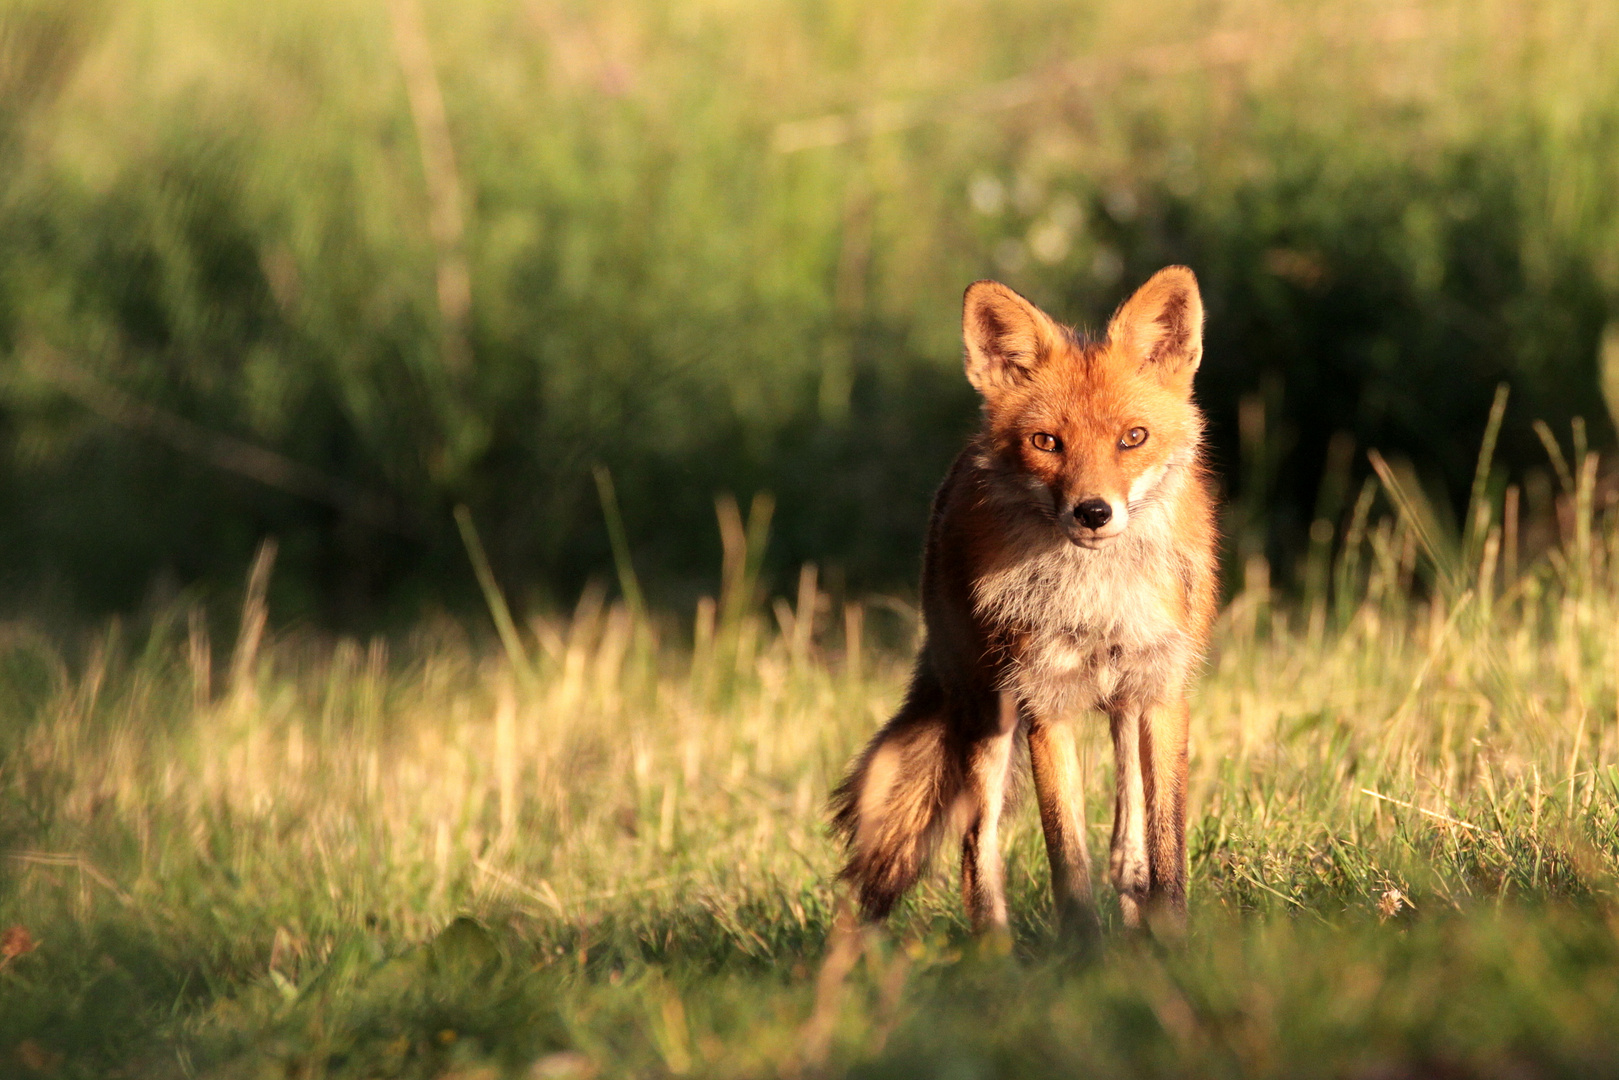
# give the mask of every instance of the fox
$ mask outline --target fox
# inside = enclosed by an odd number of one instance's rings
[[[966,377],[981,399],[982,426],[955,460],[933,500],[922,557],[923,638],[901,706],[857,756],[831,797],[832,830],[846,851],[841,873],[866,921],[880,921],[918,880],[947,832],[961,835],[961,897],[975,933],[1010,933],[998,828],[1014,777],[1014,750],[1025,741],[1049,864],[1059,932],[1094,942],[1101,930],[1093,894],[1074,724],[1086,712],[1106,714],[1116,761],[1109,873],[1125,927],[1176,935],[1186,926],[1189,691],[1207,648],[1217,603],[1217,495],[1204,448],[1204,419],[1191,394],[1202,358],[1204,309],[1195,274],[1185,266],[1159,270],[1116,310],[1099,341],[1060,324],[1011,288],[989,279],[971,284],[962,302]]]

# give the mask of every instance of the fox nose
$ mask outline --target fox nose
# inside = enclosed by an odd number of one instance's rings
[[[1101,498],[1091,498],[1082,501],[1074,507],[1074,517],[1082,525],[1091,529],[1098,529],[1108,523],[1112,516],[1112,508],[1109,502]]]

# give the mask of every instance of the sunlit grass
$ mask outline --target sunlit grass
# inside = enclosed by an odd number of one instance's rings
[[[1506,575],[1496,505],[1481,495],[1472,532],[1447,548],[1392,472],[1390,492],[1407,513],[1355,524],[1332,569],[1340,591],[1300,611],[1252,588],[1227,607],[1194,712],[1191,938],[1167,952],[1124,937],[1106,897],[1107,956],[1088,968],[1067,959],[1049,924],[1045,863],[1031,809],[1016,810],[1009,845],[1016,944],[1013,957],[977,956],[955,899],[950,852],[888,927],[822,967],[835,899],[821,804],[850,753],[897,702],[907,657],[866,642],[864,608],[834,609],[808,569],[795,595],[759,606],[756,552],[768,506],[744,517],[722,505],[727,587],[686,626],[641,619],[592,590],[571,614],[532,620],[496,651],[445,621],[388,644],[271,631],[263,598],[274,549],[255,565],[234,644],[217,656],[202,622],[164,615],[136,633],[115,626],[72,647],[15,625],[5,633],[0,924],[25,931],[0,970],[0,1053],[58,1075],[466,1075],[926,1073],[945,1068],[1027,1073],[1086,1066],[1111,1075],[1418,1075],[1423,1068],[1564,1070],[1619,1054],[1615,901],[1619,638],[1619,531],[1594,513],[1595,465],[1570,475],[1564,541]],[[1084,721],[1094,851],[1105,849],[1108,763],[1101,724]]]

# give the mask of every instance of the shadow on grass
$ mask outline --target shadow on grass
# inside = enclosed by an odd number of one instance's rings
[[[828,924],[817,916],[787,927],[768,909],[736,911],[750,944],[732,941],[723,920],[699,907],[612,914],[585,928],[514,912],[482,923],[463,917],[420,944],[375,929],[342,935],[319,960],[242,968],[231,943],[114,919],[78,932],[66,921],[41,929],[39,949],[12,958],[0,973],[0,1051],[10,1076],[467,1077],[602,1075],[845,1075],[888,1077],[1029,1075],[1162,1076],[1322,1075],[1355,1077],[1615,1075],[1619,1056],[1619,947],[1614,916],[1600,903],[1543,903],[1428,910],[1391,919],[1231,916],[1205,904],[1179,947],[1110,932],[1100,962],[1077,963],[1037,924],[1024,925],[1011,955],[978,949],[956,923],[914,912],[892,933],[877,933],[837,987],[816,986]],[[829,1008],[826,1052],[806,1068],[806,1020]]]

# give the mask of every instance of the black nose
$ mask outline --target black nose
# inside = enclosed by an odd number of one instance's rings
[[[1112,518],[1112,509],[1109,502],[1100,498],[1091,498],[1078,503],[1074,509],[1074,516],[1081,525],[1091,529],[1097,529],[1105,525]]]

